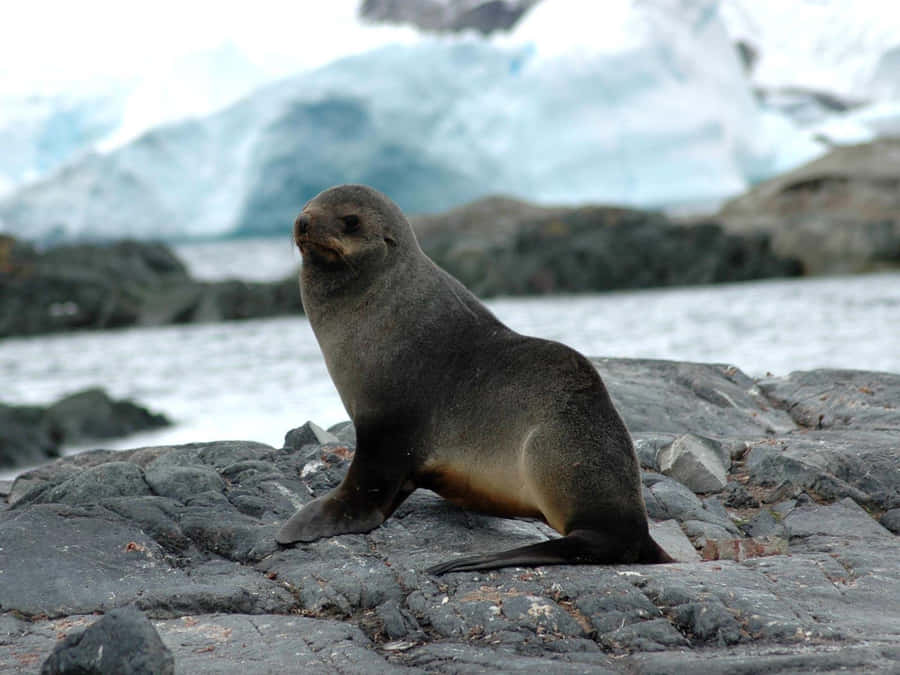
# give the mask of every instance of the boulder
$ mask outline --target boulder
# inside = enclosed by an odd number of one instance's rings
[[[361,17],[376,23],[409,24],[430,32],[455,32],[474,30],[484,35],[511,29],[526,11],[540,0],[468,0],[449,2],[438,0],[402,0],[364,0],[360,6],[359,13]]]
[[[40,251],[26,243],[0,236],[0,337],[49,333],[84,328],[99,328],[242,319],[301,312],[298,284],[294,278],[272,283],[235,281],[203,282],[192,279],[183,263],[164,244],[129,241],[101,244],[83,244],[59,246]]]
[[[727,454],[723,457],[721,444],[693,434],[682,434],[658,453],[657,461],[662,474],[675,478],[695,492],[706,493],[722,491],[727,483],[727,468],[723,459],[730,465],[730,458]]]
[[[124,436],[135,432],[167,426],[172,423],[163,415],[155,413],[129,399],[114,400],[102,389],[92,388],[66,396],[48,407],[0,405],[0,468],[33,465],[59,455],[63,444],[74,444]]]
[[[175,671],[173,654],[163,643],[153,625],[144,614],[132,607],[124,607],[111,611],[82,632],[72,632],[56,646],[41,668],[41,675],[104,675],[110,673],[137,675],[173,675]]]
[[[718,216],[730,233],[769,236],[774,255],[800,260],[806,274],[836,274],[862,272],[900,267],[900,139],[886,137],[867,143],[836,148],[824,156],[789,172],[756,185],[746,193],[727,202]]]
[[[675,222],[659,213],[614,207],[544,208],[508,199],[488,198],[441,215],[415,219],[413,223],[425,252],[479,296],[561,293],[711,283],[797,275],[802,271],[797,261],[772,253],[767,234],[735,234],[724,231],[720,224],[708,220]]]

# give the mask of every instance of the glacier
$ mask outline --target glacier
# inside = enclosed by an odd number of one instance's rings
[[[493,42],[475,37],[427,38],[416,44],[385,47],[270,85],[215,115],[156,128],[122,147],[76,161],[48,179],[23,188],[0,203],[0,220],[5,230],[32,239],[135,237],[189,238],[282,231],[300,205],[318,191],[336,182],[363,181],[391,194],[405,211],[439,211],[488,193],[506,193],[544,202],[571,203],[602,201],[651,206],[715,200],[741,191],[749,176],[764,172],[769,152],[759,112],[714,2],[637,3],[619,14],[620,24],[585,24],[599,16],[589,11],[577,40],[566,41],[543,27],[572,23],[585,4],[560,0],[537,5],[508,37]],[[595,40],[602,25],[608,37],[628,35],[627,43]]]
[[[828,140],[873,137],[900,119],[891,102],[808,124],[756,99],[757,75],[748,76],[733,44],[736,33],[754,39],[763,56],[779,41],[760,29],[777,20],[779,10],[769,2],[767,15],[749,0],[722,4],[711,0],[614,0],[603,4],[578,0],[545,0],[529,11],[510,33],[487,39],[473,34],[451,37],[418,35],[347,57],[264,86],[218,112],[158,126],[128,142],[121,128],[105,146],[0,199],[0,230],[38,241],[132,237],[184,240],[285,232],[299,206],[320,190],[338,182],[366,182],[388,193],[408,212],[436,212],[487,194],[505,194],[543,203],[569,204],[604,202],[654,208],[708,208],[759,181],[822,153]],[[874,42],[880,57],[871,62],[884,87],[884,55],[891,52],[891,40],[883,36]],[[735,6],[754,9],[735,16]]]

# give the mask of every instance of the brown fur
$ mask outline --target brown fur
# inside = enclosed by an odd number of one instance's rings
[[[333,380],[357,429],[357,451],[344,482],[332,493],[305,506],[277,533],[278,542],[288,543],[351,532],[367,532],[382,522],[417,486],[432,489],[460,506],[498,515],[540,518],[565,536],[506,552],[473,556],[434,567],[433,573],[529,564],[642,562],[666,562],[672,560],[650,538],[642,496],[638,464],[630,437],[594,367],[583,356],[559,343],[522,336],[506,327],[457,281],[440,269],[422,252],[405,217],[387,197],[365,186],[341,186],[325,191],[308,203],[294,225],[294,238],[302,253],[301,290],[304,306]]]

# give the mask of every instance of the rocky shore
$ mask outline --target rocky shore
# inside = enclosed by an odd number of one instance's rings
[[[719,218],[729,232],[740,234],[756,233],[770,235],[775,255],[799,259],[808,275],[860,273],[899,267],[900,261],[900,138],[884,138],[873,142],[836,148],[824,156],[785,174],[763,182],[723,206]]]
[[[466,552],[515,546],[549,535],[547,527],[526,521],[497,519],[459,510],[428,492],[417,492],[391,519],[368,535],[343,536],[291,548],[278,548],[273,532],[297,507],[338,483],[355,447],[352,425],[339,425],[326,432],[309,423],[288,433],[282,449],[247,441],[223,441],[118,452],[96,451],[56,461],[0,487],[0,672],[61,672],[61,665],[102,659],[141,658],[162,673],[320,672],[606,672],[611,673],[894,672],[900,664],[900,407],[900,374],[822,370],[754,380],[730,366],[641,360],[597,359],[596,363],[634,436],[643,468],[645,497],[657,539],[681,562],[656,566],[562,566],[429,576],[422,569]]]
[[[820,159],[757,186],[725,204],[719,213],[709,218],[674,219],[657,212],[608,206],[546,207],[504,197],[487,197],[444,213],[411,218],[425,252],[480,296],[591,292],[625,289],[702,284],[807,275],[865,273],[900,266],[900,205],[896,188],[900,181],[900,140],[883,139],[869,143],[836,149]],[[184,264],[163,244],[133,242],[67,245],[39,251],[28,243],[0,235],[0,338],[81,329],[216,321],[293,314],[302,310],[295,277],[271,283],[237,281],[205,282],[191,278]]]
[[[606,206],[564,207],[543,207],[516,200],[496,197],[484,199],[439,215],[414,218],[413,223],[423,249],[439,264],[481,297],[501,295],[533,295],[705,284],[802,275],[803,269],[797,259],[772,253],[769,234],[750,232],[738,235],[726,232],[720,223],[707,219],[676,222],[657,212]]]
[[[182,262],[164,244],[127,241],[104,244],[85,244],[60,246],[41,251],[26,242],[0,235],[0,337],[60,332],[78,329],[105,329],[139,325],[158,325],[254,318],[302,312],[296,278],[277,283],[245,282],[236,280],[208,282],[193,280]]]
[[[113,400],[103,389],[93,388],[71,394],[48,406],[14,406],[0,403],[0,469],[37,464],[59,456],[62,445],[87,443],[103,439],[121,437],[140,431],[168,426],[172,423],[164,415],[153,412],[130,400]]]
[[[803,269],[794,259],[773,255],[767,234],[727,234],[718,223],[704,222],[677,224],[658,213],[609,207],[547,208],[503,198],[488,198],[441,215],[412,218],[423,247],[433,259],[481,296],[603,291],[616,289],[711,283],[799,275]],[[231,280],[215,282],[193,280],[181,260],[164,244],[125,241],[109,244],[64,245],[41,251],[24,242],[0,235],[0,338],[83,329],[101,329],[257,318],[302,312],[296,277],[272,283]]]

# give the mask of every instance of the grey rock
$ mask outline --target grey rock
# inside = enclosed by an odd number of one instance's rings
[[[224,492],[226,484],[223,478],[215,471],[209,468],[192,466],[170,466],[164,465],[158,466],[154,463],[146,471],[144,475],[146,481],[157,495],[168,497],[185,502],[199,494],[207,491],[218,492]]]
[[[702,432],[704,436],[718,440],[730,438],[757,439],[793,430],[797,427],[788,414],[775,408],[750,378],[733,366],[643,359],[595,359],[593,361],[632,433],[648,432],[681,434]]]
[[[718,495],[711,495],[703,498],[702,501],[705,509],[711,513],[726,521],[731,519],[730,515]]]
[[[202,282],[190,278],[183,263],[164,244],[123,241],[113,243],[64,245],[39,251],[28,244],[4,237],[0,273],[0,337],[69,331],[75,329],[100,329],[139,325],[158,325],[196,321],[216,321],[300,313],[301,309],[298,286],[294,278],[272,283],[254,283],[238,281]]]
[[[153,413],[129,400],[113,400],[103,389],[91,388],[62,398],[47,409],[44,422],[59,433],[66,443],[72,443],[124,436],[134,432],[167,426],[172,423],[163,415]]]
[[[628,659],[627,666],[644,675],[692,675],[701,671],[705,675],[727,675],[761,673],[773,674],[816,673],[828,675],[851,672],[872,672],[887,673],[895,670],[899,655],[889,648],[868,646],[836,647],[830,644],[817,645],[812,644],[793,654],[786,654],[783,649],[748,647],[733,645],[725,648],[675,652],[670,651],[662,654],[642,653]]]
[[[677,630],[668,620],[660,618],[623,626],[613,631],[601,634],[598,639],[605,647],[613,651],[659,652],[675,648],[685,648],[690,644],[686,637]]]
[[[619,382],[632,389],[623,407],[626,417],[667,428],[638,431],[650,446],[688,432],[710,434],[733,461],[732,487],[702,500],[683,484],[655,472],[643,474],[644,493],[650,515],[669,522],[650,524],[653,537],[681,562],[669,565],[553,566],[429,576],[423,569],[462,554],[522,546],[556,534],[539,522],[491,517],[462,510],[426,491],[416,491],[382,526],[365,535],[347,535],[281,549],[274,542],[275,529],[301,505],[339,483],[353,454],[352,444],[306,442],[279,449],[248,442],[205,443],[70,456],[19,477],[8,493],[17,503],[0,514],[0,670],[35,672],[62,634],[82,630],[95,620],[92,614],[132,604],[153,619],[180,672],[290,672],[300,667],[311,672],[452,672],[477,671],[630,672],[827,670],[831,653],[837,669],[889,671],[900,656],[896,609],[900,593],[899,540],[850,498],[828,504],[821,490],[829,475],[871,498],[867,504],[877,516],[889,500],[890,478],[862,475],[863,458],[871,456],[881,472],[896,454],[886,439],[893,433],[859,421],[859,428],[802,429],[748,378],[723,367],[634,361],[605,363],[618,377],[609,390],[620,397]],[[731,516],[750,532],[790,532],[790,549],[781,537],[744,538]],[[799,467],[775,461],[794,445],[807,450]],[[656,400],[673,375],[684,402]],[[767,484],[759,459],[767,456],[778,483]],[[702,562],[684,532],[705,544]],[[752,493],[766,498],[762,511],[746,497]],[[861,451],[850,439],[878,441]]]
[[[881,525],[895,534],[900,534],[900,508],[894,508],[883,514],[880,520]]]
[[[143,496],[151,494],[151,488],[144,479],[144,475],[140,468],[129,462],[117,462],[113,461],[90,468],[75,474],[57,486],[44,493],[35,501],[39,503],[84,504],[93,504],[104,498],[126,496]]]
[[[839,147],[801,167],[759,184],[724,205],[719,215],[730,232],[765,234],[772,237],[772,246],[775,254],[800,259],[807,274],[830,274],[864,272],[897,265],[900,260],[900,219],[897,215],[900,202],[896,188],[900,167],[900,140],[886,137],[868,143]]]
[[[632,435],[637,456],[642,469],[654,472],[660,472],[657,459],[661,449],[671,444],[676,438],[676,434],[660,434],[645,432],[640,432],[632,431]]]
[[[347,421],[338,423],[329,428],[328,431],[336,436],[338,440],[337,442],[350,444],[355,447],[356,443],[356,432],[352,421]]]
[[[37,464],[59,456],[61,447],[61,434],[56,434],[54,429],[43,423],[44,409],[34,406],[13,406],[0,404],[0,455],[0,467],[7,468]]]
[[[490,672],[545,673],[550,672],[568,675],[591,673],[606,675],[621,672],[611,658],[602,654],[546,655],[535,649],[533,654],[521,654],[506,646],[494,648],[453,643],[433,643],[410,651],[405,660],[419,672],[454,673],[483,673]]]
[[[767,396],[788,411],[796,423],[809,429],[859,429],[900,430],[900,407],[896,404],[900,398],[900,374],[846,370],[821,369],[812,371],[794,372],[787,376],[760,380],[759,387]]]
[[[694,434],[681,434],[670,445],[661,449],[657,457],[660,472],[677,480],[689,487],[692,491],[701,493],[718,492],[724,488],[727,482],[727,467],[723,458],[721,445],[712,440],[703,438]],[[730,465],[730,458],[726,453],[724,458]]]
[[[648,514],[652,518],[658,520],[674,519],[682,523],[691,520],[700,521],[717,525],[729,532],[737,533],[736,527],[729,517],[721,515],[719,509],[707,509],[703,502],[686,486],[670,478],[657,474],[645,473],[643,477],[644,489],[644,497]]]
[[[528,9],[540,0],[456,0],[452,2],[442,2],[438,0],[403,0],[363,0],[359,10],[360,15],[370,21],[381,23],[394,23],[409,24],[428,31],[441,32],[457,32],[473,29],[484,35],[511,29]]]
[[[528,295],[671,285],[682,285],[799,274],[801,269],[798,262],[773,255],[766,235],[737,235],[726,233],[720,225],[707,219],[694,222],[673,222],[660,213],[613,207],[542,208],[506,199],[487,199],[414,222],[423,249],[441,266],[479,295]]]
[[[794,496],[799,489],[809,489],[826,499],[832,500],[849,497],[861,503],[875,505],[889,509],[900,503],[900,476],[896,470],[900,449],[896,442],[896,431],[856,430],[810,431],[785,435],[774,441],[759,442],[753,445],[746,462],[751,482],[757,485],[777,487],[784,483],[796,489],[775,497],[775,501]]]
[[[777,518],[771,510],[767,509],[762,509],[750,520],[745,529],[746,533],[752,537],[774,536],[790,539],[790,530],[787,525]]]
[[[721,494],[724,505],[729,507],[738,509],[743,508],[755,508],[759,506],[759,501],[741,484],[730,480],[726,485]]]
[[[734,536],[732,532],[719,525],[707,522],[696,520],[687,520],[681,526],[684,532],[694,544],[696,548],[703,548],[708,540],[724,539],[728,539]]]
[[[0,521],[0,561],[4,582],[0,587],[0,606],[15,610],[25,616],[45,615],[51,617],[104,611],[134,602],[153,616],[177,615],[201,607],[208,611],[228,611],[257,612],[284,611],[292,605],[292,598],[283,588],[257,573],[237,574],[234,562],[227,573],[200,566],[190,570],[178,566],[161,545],[136,525],[105,509],[94,506],[79,507],[54,504],[43,504],[5,513]],[[48,584],[47,579],[68,581]],[[268,534],[274,536],[274,527]]]
[[[101,499],[102,506],[126,520],[134,522],[145,533],[152,537],[166,552],[181,553],[190,549],[192,542],[184,533],[179,524],[181,504],[171,499],[154,495],[152,496],[130,496]]]
[[[503,600],[502,611],[504,616],[519,626],[532,630],[536,633],[550,632],[556,634],[560,633],[572,636],[581,636],[584,632],[583,628],[563,609],[556,603],[542,596],[524,595],[515,595]]]
[[[678,562],[695,562],[700,560],[700,556],[692,543],[686,536],[677,520],[668,520],[658,523],[651,522],[651,534],[656,542],[672,557]]]
[[[338,438],[333,434],[324,430],[313,422],[308,421],[300,427],[290,430],[285,437],[285,447],[299,449],[306,445],[314,444],[335,443],[340,442]]]
[[[792,539],[799,539],[818,536],[834,536],[851,539],[868,539],[886,537],[892,537],[890,531],[880,525],[863,509],[851,499],[845,498],[839,502],[828,505],[809,505],[795,508],[783,518],[785,525],[790,528]]]
[[[677,606],[673,612],[676,623],[683,629],[700,642],[710,642],[721,645],[735,644],[741,640],[741,628],[734,617],[720,601],[712,600],[704,602],[693,602]]]
[[[70,634],[56,646],[41,668],[42,675],[103,675],[110,673],[141,675],[172,675],[175,671],[174,657],[169,649],[164,645],[152,623],[137,608],[125,607],[111,611],[84,631]]]
[[[154,413],[130,400],[114,400],[102,389],[93,388],[72,394],[47,407],[37,406],[12,406],[0,404],[0,467],[13,467],[39,463],[58,456],[63,443],[73,444],[123,436],[140,431],[168,426],[171,422],[163,415]]]
[[[314,423],[312,422],[308,422],[309,427],[312,431],[318,444],[338,444],[342,441],[337,436],[330,432],[323,429]]]
[[[408,637],[410,634],[421,635],[421,630],[414,616],[407,610],[400,606],[396,600],[390,599],[376,606],[376,614],[382,622],[385,635],[392,640]]]

